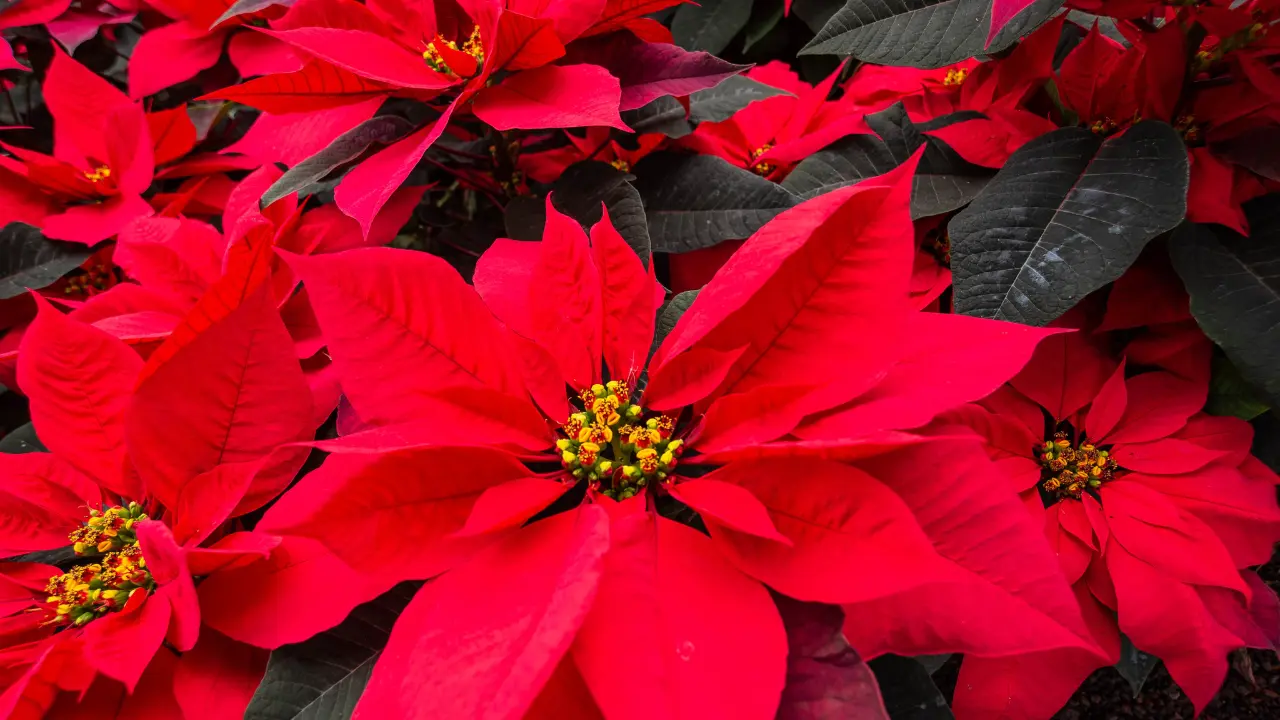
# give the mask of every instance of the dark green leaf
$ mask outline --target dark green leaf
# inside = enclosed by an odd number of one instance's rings
[[[602,218],[602,204],[608,210],[612,224],[647,266],[650,253],[650,239],[640,195],[628,180],[630,176],[607,163],[596,161],[583,161],[570,166],[552,186],[553,202],[559,211],[576,219],[587,230]],[[518,198],[521,202],[511,202],[506,209],[505,222],[509,238],[521,240],[540,240],[545,222],[545,200],[531,198]]]
[[[946,213],[964,206],[978,194],[993,175],[992,171],[967,162],[941,141],[925,134],[910,119],[899,102],[890,108],[867,117],[868,122],[879,136],[851,135],[810,156],[797,165],[782,183],[783,187],[806,199],[886,173],[907,161],[920,146],[928,145],[913,180],[912,215],[915,219]],[[977,113],[961,112],[937,119],[929,127],[941,127],[975,117]]]
[[[1000,31],[988,47],[986,41],[991,21],[992,0],[849,0],[847,4],[833,15],[800,54],[850,55],[862,61],[886,65],[937,68],[985,53],[990,54],[1005,49],[1049,19],[1062,4],[1062,0],[1038,0],[1016,16]]]
[[[695,122],[720,122],[728,119],[751,103],[771,97],[791,94],[783,90],[767,85],[741,75],[737,75],[727,78],[715,87],[693,93],[690,97],[690,119]]]
[[[1221,416],[1232,416],[1247,420],[1251,420],[1267,411],[1270,407],[1260,399],[1259,394],[1243,377],[1240,372],[1228,358],[1214,354],[1212,365],[1212,371],[1207,402],[1205,410],[1209,414]]]
[[[11,562],[19,562],[38,563],[67,568],[76,564],[78,559],[82,557],[75,554],[73,547],[69,545],[56,549],[32,552],[10,558],[4,560]]]
[[[1246,381],[1266,393],[1273,404],[1280,402],[1280,194],[1270,194],[1245,203],[1245,212],[1251,231],[1248,239],[1219,225],[1186,224],[1176,232],[1170,246],[1171,258],[1191,297],[1191,311],[1206,334],[1224,350]]]
[[[747,170],[731,165],[721,158],[708,155],[687,155],[668,152],[650,154],[634,167],[636,177],[635,186],[644,202],[654,252],[686,252],[711,246],[725,240],[747,238],[781,211],[796,205],[799,200],[784,188]]]
[[[1147,679],[1160,661],[1154,656],[1137,649],[1132,643],[1127,636],[1122,634],[1121,643],[1120,660],[1114,666],[1121,675],[1130,685],[1133,691],[1134,697],[1137,697]]]
[[[934,683],[927,668],[915,659],[893,655],[884,655],[868,663],[876,677],[889,716],[894,720],[952,720],[954,717],[944,697]]]
[[[0,453],[15,454],[22,454],[34,452],[47,452],[47,449],[38,438],[32,423],[28,423],[16,428],[0,439]]]
[[[654,353],[674,328],[678,321],[694,302],[700,290],[691,290],[677,294],[662,306],[658,314],[655,327],[655,335],[650,351],[650,357]]]
[[[752,0],[700,0],[699,4],[686,4],[679,7],[670,26],[676,44],[688,50],[718,54],[724,50],[735,35],[745,27],[751,15]]]
[[[846,0],[793,0],[792,7],[792,13],[799,17],[814,33],[819,32],[828,22],[845,4]]]
[[[300,162],[283,174],[263,195],[259,205],[265,208],[281,198],[298,191],[322,179],[336,168],[357,158],[374,143],[391,143],[407,134],[414,127],[407,120],[394,116],[379,116],[367,120],[339,136],[322,150]]]
[[[379,653],[386,644],[393,624],[415,593],[417,584],[405,582],[374,600],[355,608],[341,624],[301,643],[282,647],[272,652],[265,674],[244,715],[245,720],[338,720],[350,717],[367,683]]]
[[[1034,139],[1015,152],[971,204],[949,223],[956,310],[960,313],[1042,326],[1066,312],[1082,298],[1121,276],[1151,239],[1177,226],[1185,214],[1189,166],[1186,151],[1177,132],[1164,122],[1140,122],[1122,134],[1103,139],[1083,128],[1063,128]]]
[[[10,298],[51,284],[66,273],[78,267],[92,254],[91,250],[80,245],[46,239],[37,227],[15,222],[0,228],[0,299]]]
[[[621,119],[638,134],[649,133],[660,133],[672,138],[680,138],[693,132],[693,126],[687,118],[685,108],[676,98],[669,96],[662,96],[639,108],[621,112]]]
[[[782,0],[767,0],[763,3],[757,1],[753,8],[753,14],[745,29],[743,52],[747,52],[774,29],[784,16],[784,9]],[[768,5],[762,13],[762,5]]]
[[[275,5],[280,6],[292,6],[297,0],[237,0],[209,27],[214,27],[234,17],[244,14],[253,13]]]
[[[777,715],[777,720],[819,720],[829,718],[856,718],[860,720],[888,720],[875,675],[841,633],[845,613],[837,606],[795,600],[775,593],[773,597],[786,630],[788,643],[787,677]]]

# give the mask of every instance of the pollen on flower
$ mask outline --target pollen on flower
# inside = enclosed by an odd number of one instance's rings
[[[750,159],[753,164],[751,168],[753,172],[761,176],[767,176],[777,167],[773,164],[768,162],[754,162],[774,147],[772,143],[766,143],[758,147],[751,152]]]
[[[563,466],[573,477],[588,481],[606,496],[621,500],[632,497],[652,483],[666,481],[676,466],[683,447],[683,440],[674,437],[675,419],[665,415],[645,418],[643,407],[631,401],[631,388],[625,381],[611,381],[605,384],[596,384],[577,393],[584,410],[571,415],[561,428],[563,437],[556,442]]]
[[[65,573],[51,578],[45,588],[47,597],[43,607],[48,616],[46,624],[73,627],[79,627],[110,612],[122,609],[128,598],[138,591],[149,592],[155,588],[155,582],[148,569],[136,536],[135,526],[149,518],[137,503],[130,503],[127,507],[115,506],[102,511],[92,510],[86,522],[68,535],[77,556],[100,556],[95,561],[73,567]]]
[[[1107,135],[1115,131],[1118,126],[1116,122],[1110,118],[1104,118],[1094,122],[1089,126],[1091,131],[1095,134],[1100,135]]]
[[[1066,432],[1060,431],[1036,449],[1036,454],[1041,465],[1043,478],[1041,486],[1047,493],[1060,499],[1079,499],[1085,491],[1098,488],[1104,483],[1113,479],[1117,464],[1108,451],[1087,442],[1073,444]]]
[[[112,174],[111,169],[106,165],[101,165],[92,170],[88,170],[83,172],[84,177],[91,182],[96,184],[109,179]]]
[[[628,162],[620,158],[617,158],[609,163],[615,168],[623,172],[629,172],[631,168]]]
[[[1200,126],[1196,122],[1196,117],[1191,114],[1183,114],[1175,119],[1174,125],[1174,129],[1181,134],[1185,142],[1189,145],[1196,145],[1200,144],[1203,138]]]
[[[479,65],[484,59],[484,50],[481,40],[479,27],[475,26],[470,35],[460,48],[456,42],[447,40],[441,35],[437,35],[435,39],[428,43],[422,54],[424,61],[435,71],[448,75],[456,75],[443,58],[438,48],[443,46],[455,51],[460,51],[473,57]]]
[[[967,78],[970,71],[965,68],[955,68],[948,71],[943,81],[945,86],[957,86],[962,84]]]
[[[77,295],[92,296],[115,285],[118,280],[112,267],[105,264],[97,264],[85,268],[82,273],[67,278],[62,292],[66,295]]]

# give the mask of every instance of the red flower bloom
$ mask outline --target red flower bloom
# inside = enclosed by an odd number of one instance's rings
[[[1226,674],[1228,652],[1241,647],[1275,647],[1280,641],[1280,607],[1273,592],[1247,567],[1267,562],[1280,532],[1274,474],[1249,453],[1253,430],[1244,420],[1203,414],[1208,374],[1197,369],[1190,376],[1152,367],[1153,360],[1173,369],[1188,367],[1180,355],[1198,355],[1207,343],[1168,342],[1169,333],[1138,338],[1125,358],[1110,354],[1105,335],[1078,332],[1048,339],[1010,385],[949,418],[975,429],[988,441],[988,451],[1043,526],[1096,640],[1116,662],[1122,631],[1138,649],[1158,656],[1199,711],[1215,695]],[[965,661],[955,699],[957,716],[1049,718],[1101,662],[1082,653],[1054,651],[1016,658]]]
[[[1044,331],[1002,323],[912,311],[907,295],[913,255],[908,208],[912,163],[890,176],[832,192],[785,212],[751,238],[719,279],[709,284],[646,364],[661,290],[606,218],[586,233],[550,205],[542,243],[499,241],[477,265],[475,293],[440,259],[419,253],[367,248],[325,257],[289,257],[312,298],[345,394],[368,429],[317,445],[333,454],[269,510],[256,530],[321,543],[374,593],[408,578],[432,578],[400,617],[357,711],[357,717],[426,717],[545,712],[558,717],[597,707],[610,717],[680,713],[733,718],[773,717],[785,677],[786,637],[763,583],[793,597],[847,605],[850,631],[862,653],[967,651],[987,657],[1059,647],[1089,648],[1083,623],[1036,529],[1011,493],[992,492],[975,478],[993,471],[975,444],[903,434],[949,407],[984,394],[1021,366]],[[255,620],[208,620],[215,628],[242,641],[271,645],[283,639],[269,607]],[[668,518],[683,507],[698,512],[711,537]],[[289,578],[307,588],[329,587],[330,578],[299,567]],[[286,634],[336,620],[306,616],[294,609]],[[249,572],[275,577],[296,564],[274,557]]]
[[[0,225],[16,221],[39,226],[47,237],[92,245],[114,235],[133,218],[151,214],[151,208],[141,197],[153,178],[153,148],[143,108],[55,47],[54,56],[43,86],[44,99],[54,119],[54,156],[0,143],[14,158],[0,156]]]
[[[619,116],[622,91],[619,80],[598,64],[551,64],[566,56],[566,46],[578,38],[618,29],[640,16],[681,1],[583,3],[570,0],[531,3],[524,0],[475,0],[463,3],[406,3],[401,0],[376,0],[365,5],[347,0],[302,0],[264,33],[287,43],[312,58],[299,72],[268,76],[205,96],[239,100],[271,112],[318,110],[392,95],[430,101],[448,91],[457,91],[437,120],[378,152],[344,177],[335,193],[336,204],[367,231],[374,215],[447,127],[454,112],[469,112],[495,130],[604,126],[626,129]],[[505,70],[511,74],[491,84]],[[306,92],[288,92],[301,86]]]
[[[276,542],[264,536],[238,532],[229,520],[263,506],[290,482],[306,455],[305,448],[279,448],[314,436],[311,395],[262,273],[267,245],[255,253],[232,260],[234,270],[215,284],[178,329],[145,361],[126,344],[41,302],[41,312],[23,340],[18,373],[20,386],[29,398],[33,423],[49,452],[2,456],[5,523],[0,545],[3,555],[71,546],[78,557],[73,566],[5,564],[0,577],[28,589],[28,597],[7,595],[1,632],[10,671],[3,676],[0,710],[7,717],[15,706],[41,714],[53,704],[81,705],[118,704],[127,690],[131,703],[147,703],[167,718],[222,708],[232,713],[246,705],[265,664],[265,654],[202,629],[194,578],[213,576],[234,563],[268,555]],[[179,659],[162,644],[166,642],[185,654]]]
[[[774,180],[781,180],[797,162],[847,134],[871,132],[862,117],[848,102],[827,100],[832,88],[841,71],[837,70],[816,86],[809,86],[782,62],[773,61],[748,70],[747,78],[787,91],[790,95],[776,96],[752,103],[721,123],[701,123],[695,132],[675,143],[697,152],[719,156],[733,164]]]

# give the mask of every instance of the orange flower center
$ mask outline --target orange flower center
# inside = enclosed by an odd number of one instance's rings
[[[441,48],[447,48],[451,51],[464,53],[474,58],[477,66],[483,63],[485,54],[481,40],[479,27],[475,26],[467,40],[459,47],[455,41],[447,40],[441,35],[437,35],[435,39],[428,43],[422,55],[424,60],[432,69],[443,74],[457,76],[455,69],[450,66],[441,52]],[[467,72],[468,77],[473,72]]]
[[[69,535],[76,556],[100,556],[93,562],[75,566],[65,573],[51,578],[46,587],[47,598],[42,608],[48,615],[47,624],[79,627],[107,614],[122,609],[130,596],[136,591],[150,592],[155,586],[155,581],[148,570],[135,533],[135,525],[149,518],[137,503],[130,503],[127,507],[115,506],[102,511],[91,510],[87,521]]]
[[[773,143],[765,143],[765,144],[753,150],[750,155],[750,160],[754,163],[751,168],[753,172],[761,176],[766,176],[773,172],[777,165],[767,162],[754,162],[774,147]]]
[[[1087,442],[1074,446],[1066,432],[1056,432],[1053,438],[1037,448],[1037,455],[1043,469],[1041,487],[1048,493],[1060,499],[1079,499],[1085,491],[1099,488],[1102,484],[1113,479],[1117,464],[1108,451],[1098,448]]]
[[[611,381],[603,385],[597,384],[580,392],[577,397],[582,406],[559,430],[563,435],[556,445],[561,454],[562,465],[574,478],[586,480],[606,496],[619,500],[633,497],[651,483],[669,480],[683,450],[683,440],[674,437],[675,419],[665,415],[646,418],[642,406],[631,402],[631,389],[625,381]]]
[[[92,183],[97,184],[110,179],[112,174],[110,167],[106,165],[101,165],[92,170],[84,171],[83,176]]]
[[[964,68],[957,68],[949,70],[944,78],[943,82],[945,86],[957,86],[962,84],[968,76],[970,71]]]

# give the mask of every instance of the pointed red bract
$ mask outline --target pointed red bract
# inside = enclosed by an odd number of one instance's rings
[[[726,717],[761,720],[774,717],[785,675],[786,641],[781,621],[767,591],[719,557],[712,542],[695,530],[644,511],[615,519],[610,526],[610,543],[593,608],[587,616],[572,649],[572,657],[605,716],[622,719]],[[633,607],[627,622],[617,623],[616,608]],[[633,669],[628,674],[614,672],[619,666]],[[726,675],[735,679],[731,684],[721,681]]]
[[[590,506],[525,527],[477,555],[472,561],[424,587],[399,618],[354,714],[357,719],[392,717],[413,718],[461,717],[521,718],[566,652],[592,604],[602,573],[602,559],[609,547],[609,523],[604,510]],[[447,666],[456,672],[438,672]]]
[[[137,354],[125,344],[101,331],[67,317],[41,299],[41,308],[37,317],[23,337],[18,366],[19,387],[29,396],[33,423],[42,442],[57,456],[112,491],[127,496],[140,496],[125,471],[125,416],[134,384],[143,364]]]

